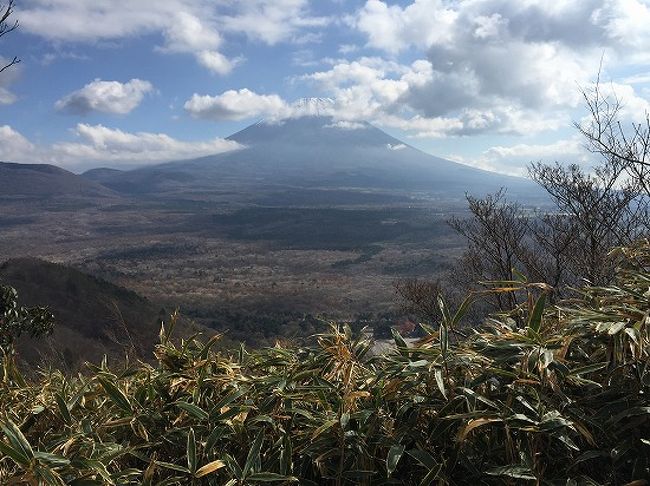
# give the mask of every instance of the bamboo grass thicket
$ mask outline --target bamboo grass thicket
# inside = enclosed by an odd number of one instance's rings
[[[272,482],[278,484],[448,484],[643,485],[650,476],[650,241],[617,250],[620,264],[616,280],[610,287],[583,287],[579,298],[553,306],[547,304],[548,287],[519,281],[496,283],[493,292],[529,292],[530,300],[513,315],[490,316],[482,327],[465,331],[466,337],[453,337],[472,298],[456,310],[447,309],[442,301],[439,326],[425,328],[426,336],[410,346],[396,333],[392,350],[377,355],[370,340],[335,324],[310,347],[279,346],[229,355],[211,350],[220,337],[172,342],[173,320],[162,329],[156,351],[157,365],[127,362],[113,370],[105,363],[89,366],[89,373],[70,378],[56,370],[42,370],[38,379],[25,379],[9,358],[4,358],[0,388],[0,483],[35,485],[240,485]]]

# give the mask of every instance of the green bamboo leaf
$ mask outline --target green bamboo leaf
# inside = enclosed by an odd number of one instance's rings
[[[12,459],[16,464],[24,467],[28,467],[30,463],[30,458],[25,455],[20,449],[17,449],[1,441],[0,442],[0,452],[6,456]]]
[[[439,330],[440,340],[440,346],[443,356],[446,356],[447,354],[449,344],[448,329],[446,324],[445,323],[441,323]]]
[[[442,370],[439,368],[435,368],[434,373],[435,380],[439,390],[445,399],[447,399],[442,373]]]
[[[485,473],[492,476],[503,476],[512,478],[516,479],[533,480],[531,481],[537,480],[536,476],[533,473],[530,468],[522,466],[515,465],[511,466],[506,466],[494,468]]]
[[[391,333],[392,335],[399,353],[404,356],[408,356],[408,345],[404,340],[399,332],[395,329],[391,328]]]
[[[329,420],[315,430],[312,435],[312,439],[314,439],[324,432],[338,423],[339,423],[338,420],[334,419],[333,420]]]
[[[341,416],[340,421],[340,425],[343,430],[345,430],[350,420],[350,414],[348,413],[343,413]]]
[[[500,409],[499,405],[493,401],[486,398],[480,394],[469,388],[464,387],[460,387],[460,391],[464,394],[477,400],[494,409]]]
[[[97,375],[97,379],[106,392],[109,396],[112,402],[125,412],[131,413],[132,409],[131,405],[129,401],[123,392],[105,375]]]
[[[1,426],[2,430],[9,441],[12,448],[19,453],[22,457],[27,458],[27,462],[33,458],[34,454],[31,446],[17,425],[9,419],[7,422]]]
[[[72,425],[72,418],[69,409],[63,396],[59,393],[54,393],[54,397],[59,410],[61,416],[66,425]]]
[[[235,459],[231,455],[226,453],[222,456],[224,461],[227,465],[231,472],[235,477],[236,479],[241,480],[243,479],[243,472],[241,468]]]
[[[197,458],[195,437],[194,430],[190,427],[187,438],[187,446],[186,450],[188,469],[193,475],[196,471],[197,465]]]
[[[221,414],[221,409],[228,406],[233,402],[246,393],[247,389],[236,389],[222,398],[220,401],[215,404],[210,413],[211,420],[214,420],[214,417]]]
[[[66,466],[70,464],[70,460],[62,456],[46,452],[34,451],[34,458],[40,462],[52,467],[61,467]]]
[[[206,359],[208,356],[210,350],[214,344],[220,340],[223,336],[224,335],[220,333],[214,335],[206,342],[201,351],[200,355],[200,359]]]
[[[228,428],[224,426],[216,426],[213,430],[209,435],[206,441],[205,448],[206,453],[211,451],[219,440],[228,432]]]
[[[546,293],[542,293],[537,300],[531,313],[528,320],[527,327],[529,331],[529,336],[539,334],[541,326],[543,314],[546,298]]]
[[[405,447],[400,444],[396,444],[389,449],[388,454],[386,459],[387,471],[389,478],[395,470],[399,461],[404,453]]]
[[[264,438],[264,429],[261,429],[252,445],[243,468],[242,474],[243,478],[247,478],[249,474],[256,472],[259,468],[261,462],[261,458],[260,453]]]
[[[67,486],[102,486],[106,484],[103,481],[99,480],[88,479],[82,478],[78,478],[80,479],[75,479],[69,482]]]
[[[200,420],[206,420],[209,418],[209,414],[204,410],[200,407],[194,404],[188,402],[182,401],[177,401],[172,404],[175,405],[183,410],[192,416]]]
[[[449,311],[445,302],[441,295],[437,295],[437,301],[439,309],[440,309],[444,325],[449,325],[451,321],[451,317],[449,313]]]
[[[164,468],[169,469],[176,471],[181,472],[188,474],[192,474],[188,468],[171,463],[162,461],[155,461],[155,464]]]
[[[431,469],[418,485],[423,486],[429,486],[434,483],[436,479],[439,479],[439,475],[441,470],[442,470],[443,465],[439,465],[436,469]]]
[[[290,435],[285,433],[282,438],[282,445],[280,453],[280,470],[282,474],[289,474],[292,470],[293,447]]]
[[[415,459],[422,465],[429,470],[433,470],[437,468],[438,464],[432,456],[428,452],[421,449],[414,449],[406,452]]]
[[[528,281],[527,277],[522,273],[515,268],[512,268],[512,272],[514,279],[514,281],[519,282],[522,284],[526,284]]]
[[[298,478],[279,474],[270,472],[260,472],[248,476],[247,480],[253,482],[297,482]]]
[[[463,301],[457,310],[453,318],[452,317],[451,325],[455,327],[465,315],[470,306],[474,301],[474,296],[469,294]]]
[[[46,484],[49,486],[66,486],[66,483],[57,472],[51,469],[48,466],[38,465],[33,468],[34,474],[37,478],[44,480],[39,482],[39,484]]]
[[[609,419],[608,423],[611,425],[615,424],[619,422],[623,419],[634,416],[645,415],[650,415],[650,407],[638,406],[640,407],[632,407],[620,413]]]

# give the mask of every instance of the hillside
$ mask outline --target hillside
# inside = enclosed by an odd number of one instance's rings
[[[106,187],[55,166],[46,164],[23,164],[0,162],[0,198],[5,197],[14,198],[18,197],[41,198],[61,197],[72,198],[78,197],[89,198],[107,198],[116,197],[115,193]]]
[[[86,360],[99,361],[105,353],[112,357],[122,357],[124,348],[134,347],[139,356],[149,356],[158,333],[160,319],[165,317],[163,310],[133,292],[69,267],[32,258],[11,259],[0,266],[0,282],[16,288],[21,304],[29,306],[39,305],[48,306],[58,320],[54,333],[45,342],[23,339],[19,346],[20,355],[27,362],[36,363],[42,358],[48,361],[63,364],[66,368],[74,370]]]
[[[122,171],[117,169],[107,168],[94,168],[96,169],[91,169],[80,174],[82,178],[95,182],[100,183],[107,181],[121,173]]]

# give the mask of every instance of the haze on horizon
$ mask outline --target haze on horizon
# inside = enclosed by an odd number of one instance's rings
[[[568,0],[563,2],[535,0],[410,1],[270,0],[164,0],[112,1],[18,0],[15,13],[21,28],[2,39],[0,57],[19,56],[23,62],[0,75],[0,161],[52,163],[77,172],[100,166],[123,168],[213,154],[236,148],[225,137],[258,120],[292,117],[305,113],[301,98],[314,96],[332,99],[326,112],[342,127],[353,129],[365,120],[426,152],[479,167],[511,174],[523,174],[530,160],[587,162],[587,156],[571,122],[584,116],[579,87],[589,89],[600,71],[601,87],[621,99],[625,121],[643,116],[650,106],[650,0]]]

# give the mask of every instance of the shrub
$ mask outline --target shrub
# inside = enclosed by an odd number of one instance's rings
[[[18,292],[12,287],[0,285],[0,349],[5,352],[9,352],[15,340],[23,334],[29,334],[32,338],[51,333],[54,325],[54,317],[48,309],[43,307],[37,307],[29,308],[18,305]]]
[[[0,482],[15,484],[125,485],[132,484],[256,484],[266,482],[312,484],[622,484],[650,477],[650,331],[650,242],[619,250],[621,265],[614,285],[582,289],[580,299],[546,308],[547,286],[518,281],[495,283],[493,292],[526,291],[531,298],[512,315],[491,316],[483,327],[464,337],[455,331],[472,298],[452,313],[442,302],[439,328],[425,328],[426,336],[410,346],[396,333],[392,352],[374,355],[371,342],[335,325],[312,346],[293,348],[278,346],[229,356],[211,350],[219,335],[203,343],[193,338],[175,344],[169,339],[173,326],[163,327],[155,354],[159,364],[125,363],[121,369],[109,369],[106,363],[90,367],[91,374],[69,379],[57,371],[43,371],[40,380],[28,383],[6,362],[0,400],[3,415]]]

